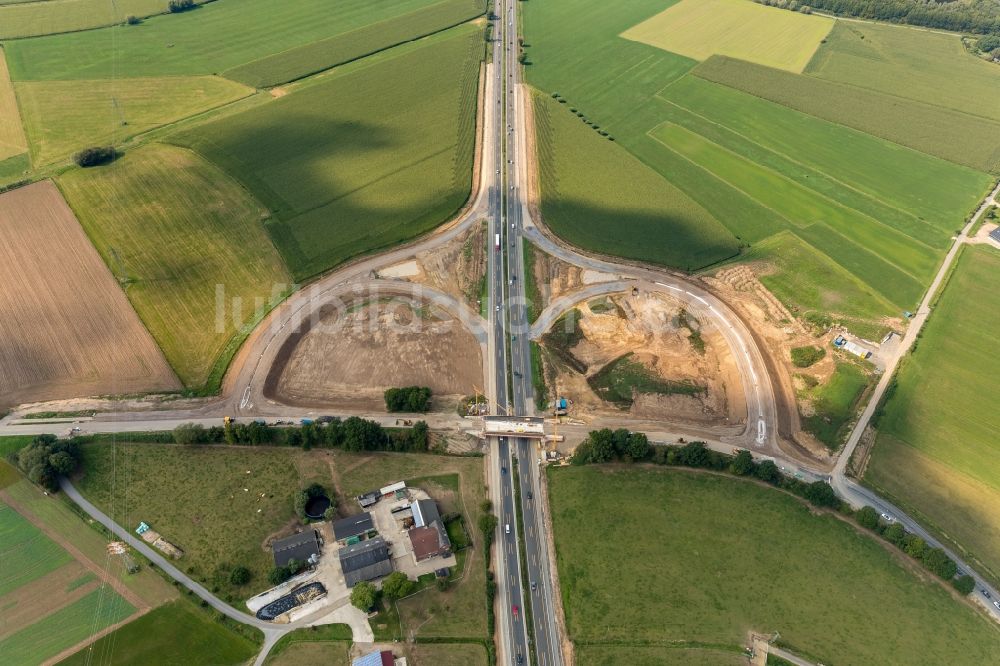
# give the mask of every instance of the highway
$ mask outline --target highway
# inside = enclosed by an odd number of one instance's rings
[[[494,128],[494,152],[491,172],[495,179],[489,196],[489,236],[492,241],[489,256],[490,348],[493,362],[491,388],[495,414],[517,413],[516,405],[512,404],[508,376],[510,369],[507,340],[509,321],[512,312],[507,294],[507,263],[510,259],[507,222],[510,210],[509,179],[509,135],[507,120],[510,113],[511,86],[516,66],[510,59],[506,48],[516,33],[513,27],[511,0],[498,0],[495,10],[499,18],[494,21],[492,55],[493,97],[488,97],[485,103],[499,111]],[[508,438],[499,437],[491,451],[491,486],[494,490],[494,503],[499,523],[496,549],[497,617],[501,640],[498,662],[511,664],[530,663],[529,630],[526,621],[523,581],[518,543],[519,530],[517,525],[511,444]]]

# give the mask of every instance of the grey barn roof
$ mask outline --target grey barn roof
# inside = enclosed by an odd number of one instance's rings
[[[361,535],[374,528],[371,516],[368,512],[360,514],[335,521],[332,525],[335,539],[339,541],[347,539],[353,536]]]
[[[309,529],[297,534],[275,541],[271,547],[276,567],[281,567],[287,565],[289,561],[293,559],[299,562],[307,562],[311,556],[320,554],[320,546],[317,532],[313,529]]]
[[[440,515],[436,504],[433,500],[427,499],[418,500],[411,505],[414,509],[413,513],[416,527],[429,526],[436,521],[440,521]]]
[[[1000,241],[1000,227],[997,228],[990,232],[989,236],[995,240]]]
[[[382,537],[377,537],[339,549],[339,557],[346,584],[349,588],[361,581],[376,579],[387,575],[393,571],[391,556],[388,545]]]

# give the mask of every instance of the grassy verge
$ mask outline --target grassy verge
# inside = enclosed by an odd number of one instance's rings
[[[549,402],[548,388],[546,384],[542,354],[542,348],[537,342],[533,341],[530,344],[532,380],[536,410],[543,411],[548,408]]]
[[[525,240],[523,243],[523,264],[525,273],[523,277],[526,297],[527,314],[529,323],[534,322],[538,317],[543,307],[543,301],[535,273],[535,253],[537,250],[532,243]]]
[[[848,428],[854,417],[859,400],[871,383],[871,379],[866,371],[853,362],[838,361],[835,372],[825,384],[809,391],[807,395],[811,399],[814,412],[802,418],[802,426],[832,450],[839,448],[846,436]]]

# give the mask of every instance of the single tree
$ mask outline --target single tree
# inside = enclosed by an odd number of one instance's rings
[[[382,582],[382,591],[385,597],[391,601],[395,601],[408,595],[412,589],[413,584],[403,572],[396,571],[384,578]]]
[[[251,573],[248,568],[241,566],[236,566],[230,573],[229,579],[231,584],[235,586],[242,586],[248,583],[251,578]]]
[[[750,474],[753,470],[754,465],[752,455],[749,451],[744,449],[739,451],[733,459],[730,468],[733,474],[742,476]]]
[[[367,612],[375,606],[377,595],[376,588],[370,582],[362,581],[355,585],[351,592],[350,598],[352,605],[361,610]]]
[[[865,506],[860,509],[855,516],[855,518],[859,525],[871,530],[875,530],[879,525],[879,514],[872,506]]]
[[[960,593],[964,595],[971,594],[975,588],[975,581],[973,577],[967,574],[958,577],[952,581],[954,588]]]

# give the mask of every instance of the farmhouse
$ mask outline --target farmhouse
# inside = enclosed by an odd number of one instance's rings
[[[369,531],[375,529],[370,513],[363,513],[335,521],[332,525],[335,538],[339,543],[344,543],[351,539],[365,534]]]
[[[407,532],[412,546],[414,557],[418,562],[435,557],[442,556],[446,557],[451,554],[451,544],[436,504],[433,500],[418,500],[411,504],[414,527]]]
[[[381,537],[375,538],[341,548],[339,552],[339,558],[347,587],[352,587],[359,582],[377,579],[385,576],[393,571],[391,556],[388,543]]]
[[[271,547],[276,567],[284,567],[292,560],[314,564],[318,561],[321,551],[321,545],[318,533],[315,529],[309,529],[300,533],[275,541]]]

